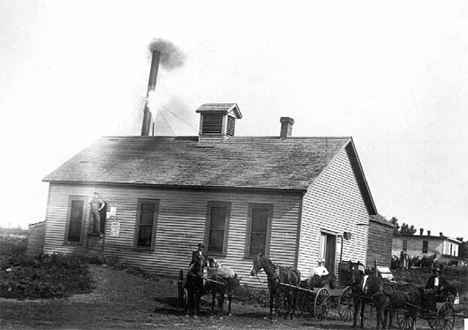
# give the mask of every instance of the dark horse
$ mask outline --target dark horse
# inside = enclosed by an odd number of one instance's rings
[[[240,285],[240,278],[235,271],[228,267],[222,267],[214,258],[210,257],[208,259],[208,264],[207,281],[205,285],[205,293],[211,292],[212,296],[211,312],[213,315],[216,297],[218,297],[219,314],[224,314],[224,302],[226,295],[228,300],[228,308],[227,313],[231,316],[231,305],[233,297],[233,294]]]
[[[285,267],[276,265],[267,257],[263,253],[259,253],[253,263],[253,266],[251,272],[251,276],[255,276],[263,268],[267,274],[270,300],[270,319],[272,320],[274,315],[276,316],[278,308],[279,299],[281,294],[285,295],[286,318],[289,314],[292,320],[296,308],[297,294],[301,281],[301,276],[300,271],[291,267]]]
[[[429,289],[409,283],[398,284],[383,280],[383,287],[382,291],[374,295],[373,298],[377,313],[377,325],[376,329],[380,329],[380,325],[384,329],[386,328],[387,320],[389,320],[388,328],[392,328],[392,322],[394,311],[398,309],[404,309],[405,318],[409,317],[413,320],[406,325],[416,321],[416,316],[419,309],[432,311],[436,310],[437,302],[452,302],[457,293],[456,287],[451,286],[441,278],[441,284],[437,290]]]
[[[218,305],[220,315],[224,314],[224,301],[226,296],[228,300],[228,305],[227,314],[231,316],[231,305],[233,297],[233,293],[240,285],[240,279],[236,273],[233,277],[225,277],[218,275],[216,275],[208,279],[205,286],[205,293],[211,292],[212,298],[211,313],[214,314],[214,308],[216,300],[216,297],[218,297]]]
[[[360,327],[364,328],[364,318],[365,304],[369,305],[373,303],[373,296],[381,290],[381,279],[374,273],[366,274],[366,269],[361,263],[354,264],[353,262],[350,269],[350,283],[354,307],[353,324],[353,328],[355,328],[357,324],[357,316],[360,310]]]
[[[202,256],[194,262],[187,275],[185,286],[187,292],[186,313],[191,316],[197,317],[199,309],[201,297],[204,292],[204,282],[205,280],[203,276],[204,269],[206,265],[206,259]]]

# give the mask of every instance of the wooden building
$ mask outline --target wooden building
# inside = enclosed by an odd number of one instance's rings
[[[456,239],[444,236],[442,232],[437,235],[431,235],[431,231],[428,230],[426,235],[422,235],[424,230],[420,229],[420,235],[394,235],[392,249],[392,254],[397,257],[400,257],[402,250],[406,253],[410,259],[417,257],[424,257],[435,256],[435,260],[440,263],[449,264],[461,264],[463,260],[459,256],[459,247],[462,242]]]
[[[43,179],[50,184],[46,221],[45,251],[113,256],[129,264],[161,275],[177,276],[179,269],[187,269],[191,253],[199,242],[203,242],[208,253],[242,275],[244,284],[265,286],[248,276],[254,255],[264,251],[275,263],[297,267],[305,274],[322,260],[331,272],[338,273],[337,267],[340,260],[366,261],[369,221],[377,213],[352,137],[292,137],[293,118],[281,117],[280,135],[272,137],[235,137],[235,129],[242,115],[236,103],[224,104],[204,104],[197,111],[200,115],[200,136],[160,137],[143,136],[121,137],[104,137],[82,151]],[[90,224],[90,200],[96,190],[107,204],[102,213],[106,219],[103,224],[104,237],[87,234]]]
[[[391,266],[392,255],[393,233],[394,225],[392,224],[381,215],[376,215],[370,217],[367,257],[367,267],[374,267],[374,262],[377,266],[381,266],[390,268]]]

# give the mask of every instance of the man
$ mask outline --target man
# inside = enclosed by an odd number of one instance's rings
[[[192,252],[192,257],[191,261],[189,265],[189,273],[191,269],[193,264],[203,257],[206,261],[207,259],[207,254],[203,251],[204,247],[205,246],[201,243],[199,243],[197,248],[198,249]]]
[[[432,270],[433,274],[428,280],[425,287],[426,289],[430,289],[437,292],[440,288],[440,279],[439,277],[440,273],[440,269],[437,267]]]
[[[91,216],[93,221],[91,224],[91,228],[90,233],[94,232],[93,227],[98,229],[99,235],[102,239],[103,235],[103,234],[101,230],[100,219],[100,214],[99,212],[104,208],[106,204],[105,203],[100,197],[98,193],[99,192],[95,192],[93,198],[90,203],[91,211]]]
[[[197,247],[197,250],[193,251],[192,252],[192,258],[190,262],[187,274],[187,276],[185,277],[183,286],[185,287],[186,285],[188,274],[190,274],[195,263],[203,257],[206,261],[208,258],[207,254],[203,251],[204,247],[205,246],[201,243],[199,243]]]

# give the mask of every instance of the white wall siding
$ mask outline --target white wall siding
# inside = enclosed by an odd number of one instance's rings
[[[195,249],[197,244],[204,241],[207,206],[208,201],[231,202],[231,213],[228,242],[227,257],[219,258],[224,265],[232,267],[243,277],[242,282],[254,286],[265,286],[249,276],[253,260],[244,257],[248,211],[249,203],[260,203],[273,204],[273,216],[270,249],[270,258],[281,264],[293,266],[296,256],[297,226],[301,196],[289,194],[267,194],[218,191],[207,191],[141,188],[118,186],[94,186],[51,184],[50,195],[47,213],[47,225],[44,251],[50,252],[75,253],[97,255],[114,256],[131,265],[162,275],[177,277],[179,269],[183,269],[185,274],[191,255],[191,251]],[[106,232],[104,240],[100,240],[96,237],[84,237],[83,245],[74,245],[64,244],[65,230],[70,196],[85,196],[90,201],[94,191],[98,191],[100,195],[109,205],[117,208],[116,219],[121,224],[119,237],[110,237],[110,221],[106,221]],[[138,203],[138,199],[156,199],[160,201],[155,246],[154,251],[142,251],[133,247]],[[89,205],[86,205],[85,220],[85,234],[89,224]]]
[[[302,219],[302,224],[300,237],[298,267],[303,274],[310,273],[310,269],[318,265],[320,235],[322,231],[341,236],[345,231],[352,233],[352,239],[344,240],[342,261],[348,260],[366,262],[369,215],[353,171],[347,152],[343,149],[316,180],[304,197]],[[337,237],[335,273],[338,271],[338,263],[340,259],[340,239]]]

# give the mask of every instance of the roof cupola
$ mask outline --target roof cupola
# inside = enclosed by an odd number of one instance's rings
[[[235,120],[243,118],[237,103],[210,103],[208,104],[204,104],[197,109],[196,112],[201,114],[200,115],[199,142],[223,143],[227,138],[234,136],[235,130]]]

